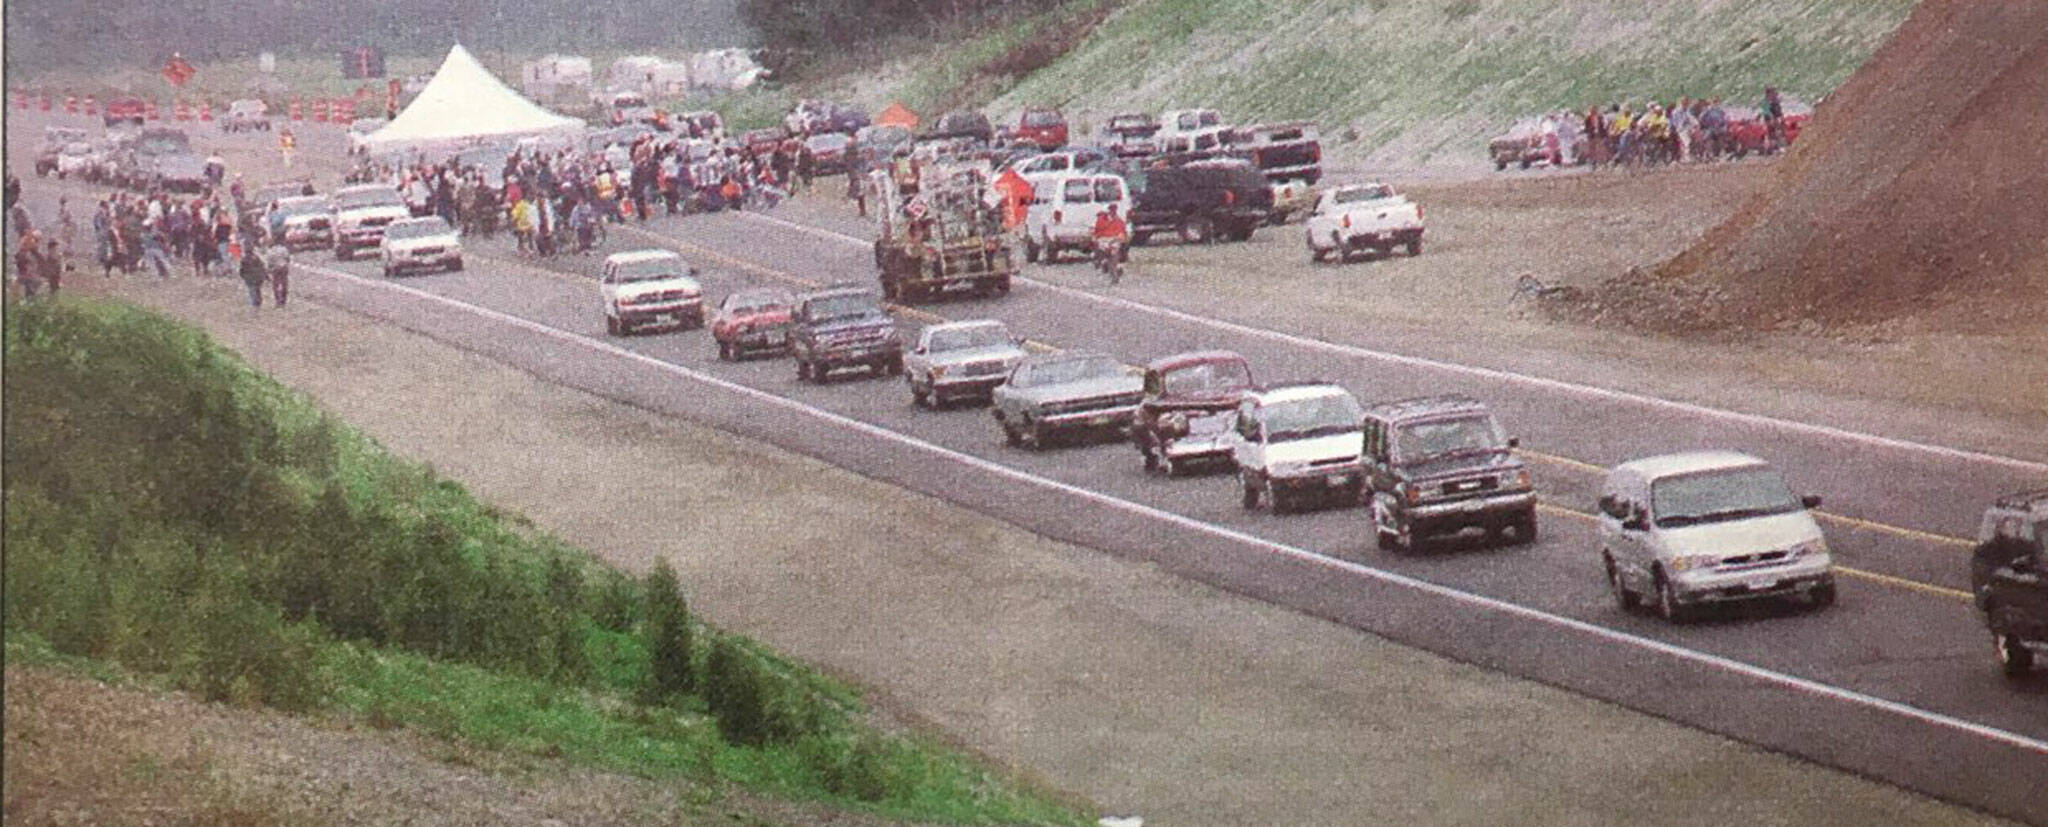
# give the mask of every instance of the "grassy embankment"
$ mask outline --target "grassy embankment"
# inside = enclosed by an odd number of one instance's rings
[[[1234,0],[1135,0],[1105,21],[1077,48],[996,98],[992,109],[1009,112],[1028,103],[1053,103],[1084,114],[1213,105],[1237,122],[1303,118],[1323,123],[1326,141],[1346,155],[1390,165],[1476,157],[1484,153],[1484,141],[1517,117],[1562,107],[1583,111],[1590,103],[1680,96],[1723,96],[1733,103],[1753,104],[1767,83],[1811,102],[1835,88],[1903,21],[1914,0],[1730,0],[1714,3],[1637,3],[1608,0],[1416,0]]]
[[[918,735],[878,730],[853,689],[690,617],[672,573],[663,566],[642,580],[629,578],[473,499],[461,486],[394,457],[183,324],[116,302],[70,300],[6,308],[5,624],[9,662],[58,662],[96,674],[127,674],[220,701],[336,716],[378,727],[402,726],[491,748],[568,758],[600,769],[745,787],[777,796],[825,801],[890,817],[964,823],[1079,823],[1070,806]]]

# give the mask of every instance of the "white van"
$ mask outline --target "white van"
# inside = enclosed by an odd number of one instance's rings
[[[1809,510],[1820,506],[1819,497],[1795,497],[1778,471],[1760,458],[1729,451],[1699,451],[1637,459],[1612,468],[1605,480],[1598,505],[1601,567],[1616,601],[1626,611],[1648,600],[1665,619],[1678,622],[1705,605],[1763,599],[1800,598],[1817,609],[1835,602],[1836,590],[1829,548]]]
[[[1110,205],[1117,205],[1118,213],[1128,222],[1132,203],[1130,193],[1123,178],[1115,174],[1082,172],[1046,176],[1033,179],[1034,197],[1026,215],[1025,240],[1027,261],[1056,263],[1061,250],[1084,250],[1084,256],[1093,256],[1092,236],[1098,215]]]

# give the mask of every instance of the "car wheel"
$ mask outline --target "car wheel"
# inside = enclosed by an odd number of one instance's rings
[[[1409,257],[1414,257],[1419,256],[1422,250],[1422,243],[1420,239],[1415,239],[1406,243],[1406,252]]]
[[[1823,609],[1833,605],[1837,600],[1838,596],[1837,587],[1833,582],[1827,582],[1810,590],[1807,596],[1810,608],[1817,610]]]
[[[1507,165],[1506,161],[1502,160],[1496,159],[1495,163],[1496,171],[1503,171],[1506,169]]]
[[[1994,635],[1994,644],[2003,675],[2016,678],[2027,676],[2032,671],[2034,663],[2034,654],[2021,640],[2018,636],[2008,633]]]
[[[1158,472],[1159,468],[1159,458],[1150,447],[1140,443],[1139,448],[1142,457],[1144,470],[1149,474]]]
[[[1179,476],[1182,470],[1179,464],[1162,448],[1158,454],[1157,469],[1162,476],[1172,478]]]
[[[909,383],[914,407],[925,408],[933,407],[930,394],[924,389],[919,387],[915,382]]]
[[[893,376],[901,375],[905,369],[901,355],[890,358],[882,367],[888,375]]]
[[[1241,501],[1242,507],[1247,510],[1253,510],[1257,508],[1260,498],[1259,490],[1248,472],[1240,472],[1241,492],[1242,496]]]
[[[1657,607],[1659,615],[1669,623],[1682,623],[1690,619],[1690,610],[1678,601],[1674,587],[1660,569],[1655,574],[1655,583],[1658,601]]]
[[[606,317],[606,330],[608,335],[613,336],[617,336],[621,334],[621,330],[618,318],[608,315]]]
[[[1308,246],[1312,263],[1323,263],[1327,262],[1331,251],[1330,249],[1317,247],[1312,244]]]
[[[393,278],[396,274],[396,270],[392,267],[387,265],[382,268],[382,275],[387,279]]]
[[[802,359],[797,359],[795,362],[797,378],[799,382],[811,381],[812,377],[812,369],[808,362]]]
[[[1535,510],[1531,508],[1519,516],[1513,524],[1512,529],[1515,535],[1514,540],[1514,545],[1532,545],[1538,538],[1538,525]]]
[[[448,270],[452,272],[461,272],[464,268],[464,263],[462,259],[458,258],[449,263]]]
[[[1032,451],[1045,451],[1049,446],[1051,432],[1042,423],[1028,422],[1024,425],[1022,437]]]
[[[1006,422],[999,422],[999,426],[1002,430],[1006,446],[1011,447],[1019,447],[1022,443],[1022,438],[1016,427],[1013,426]]]
[[[338,245],[335,249],[335,259],[338,261],[348,261],[352,259],[352,253],[348,248]]]
[[[1208,217],[1196,216],[1184,220],[1179,228],[1179,234],[1182,241],[1188,244],[1205,244],[1213,241],[1214,231],[1214,225]]]
[[[1031,238],[1027,237],[1025,241],[1025,256],[1028,263],[1039,263],[1042,252],[1038,243]]]
[[[720,341],[717,344],[717,349],[718,359],[722,361],[731,361],[734,357],[733,350],[731,346],[728,342]]]
[[[1628,588],[1618,566],[1611,557],[1603,554],[1603,564],[1610,591],[1620,609],[1626,613],[1636,611],[1641,605],[1641,597]]]

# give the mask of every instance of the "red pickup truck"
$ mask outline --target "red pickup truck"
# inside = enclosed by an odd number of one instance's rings
[[[1035,144],[1048,152],[1067,145],[1069,138],[1069,127],[1063,116],[1057,109],[1043,108],[1027,108],[1022,113],[1014,135],[1016,142]]]

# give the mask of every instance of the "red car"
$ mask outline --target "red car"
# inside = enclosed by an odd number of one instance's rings
[[[133,97],[121,97],[109,100],[102,111],[105,127],[112,127],[125,122],[138,126],[144,125],[146,105],[141,99]]]
[[[1246,359],[1237,353],[1219,350],[1190,352],[1158,359],[1147,365],[1144,376],[1143,397],[1134,418],[1130,434],[1149,471],[1173,477],[1198,464],[1228,465],[1232,460],[1232,445],[1226,437],[1235,420],[1234,411],[1254,384]]]
[[[1043,108],[1027,108],[1022,113],[1018,126],[1013,134],[1017,142],[1035,144],[1048,152],[1067,145],[1069,138],[1069,127],[1062,114],[1057,109]]]
[[[715,310],[710,325],[712,336],[717,343],[721,360],[736,360],[751,352],[771,351],[787,353],[790,347],[789,328],[791,324],[794,298],[790,292],[777,288],[760,288],[739,291],[727,296]]]
[[[1759,111],[1751,108],[1730,107],[1725,110],[1729,121],[1730,152],[1739,157],[1752,153],[1765,153],[1786,148],[1771,146],[1767,127]],[[1784,117],[1784,137],[1786,146],[1796,141],[1805,122],[1811,117],[1812,107],[1800,102],[1786,99],[1783,103]]]

